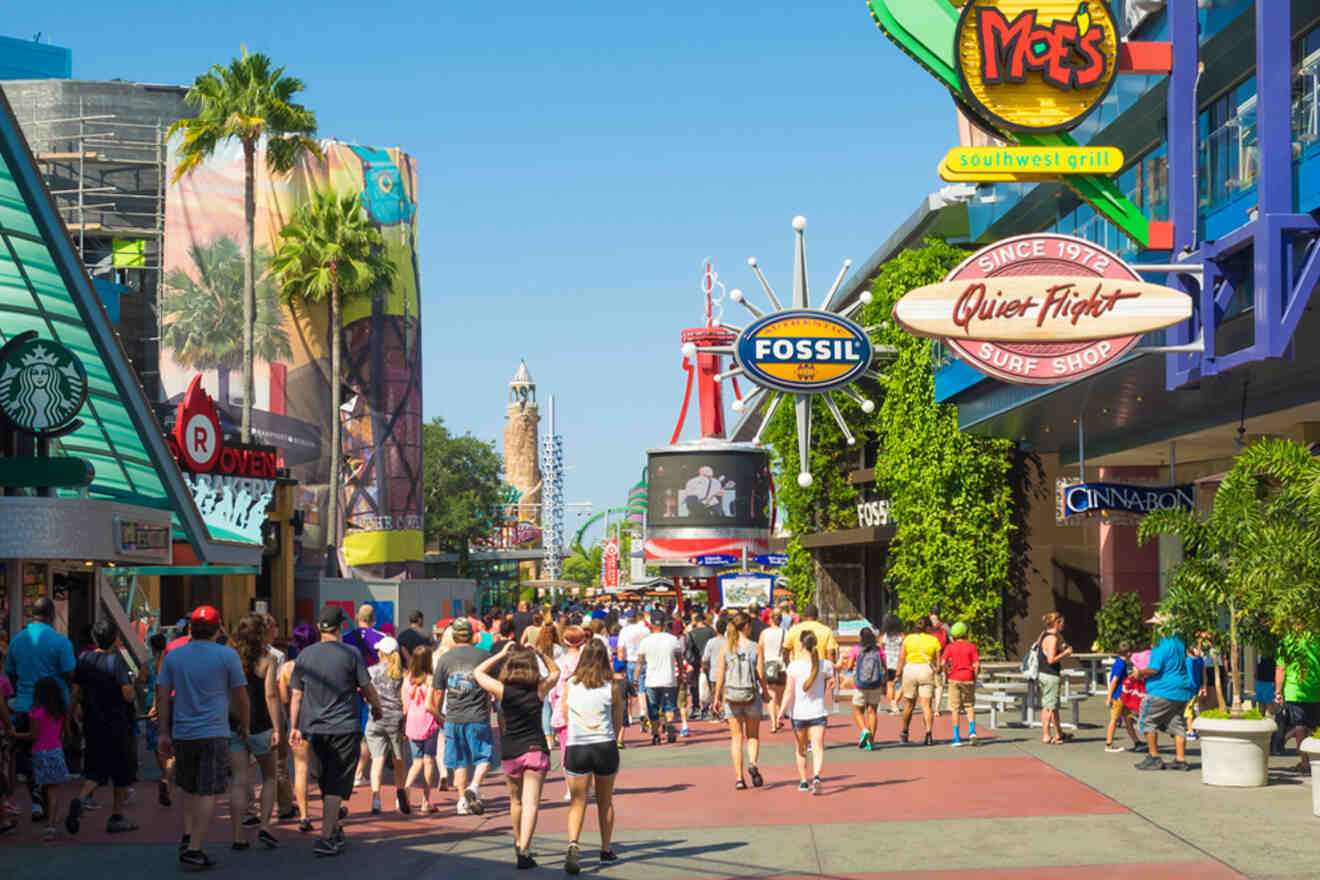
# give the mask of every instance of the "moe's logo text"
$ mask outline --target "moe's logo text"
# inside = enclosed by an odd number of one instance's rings
[[[765,316],[744,330],[735,344],[735,361],[757,383],[793,393],[814,393],[845,385],[853,381],[869,366],[873,352],[871,343],[865,332],[853,322],[834,314],[812,310],[789,310]]]
[[[955,52],[960,83],[972,109],[994,127],[1012,131],[1059,131],[1073,128],[1104,99],[1115,79],[1118,65],[1118,27],[1106,3],[1101,0],[1039,0],[1033,4],[1015,0],[969,0],[962,11],[955,37]]]

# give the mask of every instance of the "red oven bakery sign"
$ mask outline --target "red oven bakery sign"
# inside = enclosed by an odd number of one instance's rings
[[[1100,371],[1132,350],[1144,334],[1187,320],[1192,314],[1192,299],[1180,291],[1143,281],[1132,268],[1111,253],[1083,239],[1053,234],[1030,234],[1001,241],[972,255],[939,283],[912,290],[894,306],[896,323],[915,335],[938,338],[965,362],[990,376],[1015,384],[1052,384],[1073,380]]]
[[[174,428],[170,435],[171,445],[178,461],[191,471],[199,473],[212,473],[268,480],[276,480],[278,467],[277,453],[274,447],[224,443],[218,412],[213,401],[203,388],[200,375],[193,378],[178,406]]]

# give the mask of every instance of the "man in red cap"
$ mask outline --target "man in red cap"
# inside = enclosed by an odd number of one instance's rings
[[[229,717],[231,709],[238,720],[237,737],[247,737],[250,707],[242,664],[235,650],[214,642],[221,625],[220,613],[212,606],[200,606],[189,617],[191,640],[169,652],[162,663],[156,694],[160,730],[158,745],[159,754],[176,757],[175,781],[183,793],[184,832],[180,846],[179,862],[192,868],[210,868],[216,861],[202,850],[205,835],[213,815],[216,795],[228,791],[231,770]]]

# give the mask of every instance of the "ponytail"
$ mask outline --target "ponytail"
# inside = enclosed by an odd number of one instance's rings
[[[726,625],[725,635],[726,639],[726,651],[730,654],[737,653],[741,644],[742,630],[748,626],[750,619],[743,611],[737,611]]]
[[[811,665],[811,673],[802,686],[803,692],[810,691],[819,673],[820,665],[820,660],[816,650],[817,646],[817,639],[814,633],[809,630],[803,633],[801,640],[802,649],[809,653]]]

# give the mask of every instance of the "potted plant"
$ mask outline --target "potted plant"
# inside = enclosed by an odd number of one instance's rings
[[[1190,638],[1208,632],[1213,640],[1226,645],[1232,691],[1232,706],[1223,706],[1223,687],[1218,687],[1221,711],[1203,714],[1194,725],[1201,745],[1203,782],[1214,785],[1257,786],[1268,783],[1268,743],[1276,725],[1258,712],[1244,710],[1240,646],[1246,643],[1260,644],[1270,631],[1282,632],[1319,618],[1320,580],[1320,465],[1307,449],[1289,440],[1266,439],[1249,446],[1235,461],[1219,487],[1208,517],[1184,510],[1160,510],[1146,516],[1138,529],[1142,543],[1160,534],[1177,534],[1183,541],[1186,558],[1169,572],[1171,585],[1159,608],[1169,621],[1164,626]]]

